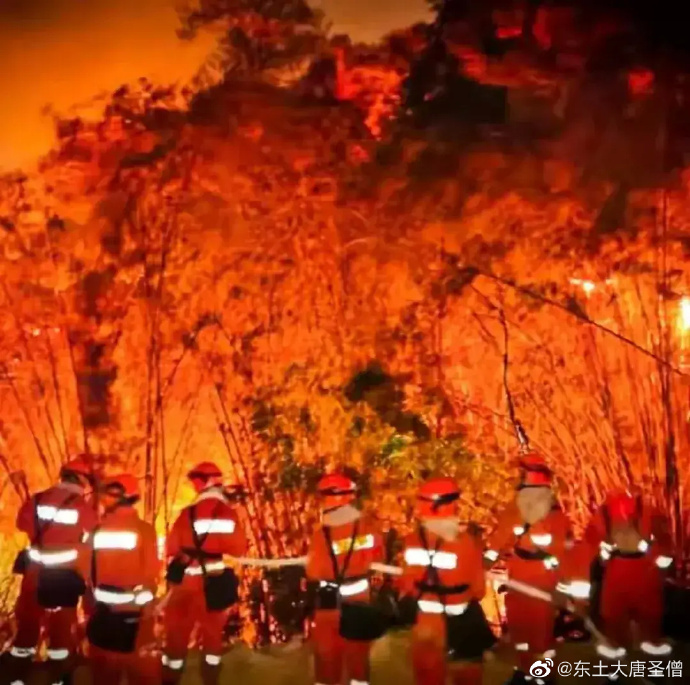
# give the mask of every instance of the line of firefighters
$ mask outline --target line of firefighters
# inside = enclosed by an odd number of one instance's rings
[[[516,497],[499,518],[495,531],[484,541],[479,527],[461,525],[458,515],[459,489],[451,478],[435,478],[424,483],[417,494],[415,531],[404,538],[400,566],[385,565],[384,539],[380,526],[356,507],[356,484],[343,475],[326,475],[319,483],[323,520],[311,537],[307,557],[284,563],[305,563],[307,578],[318,583],[313,635],[316,685],[339,685],[345,671],[349,685],[369,684],[369,647],[387,628],[372,598],[371,573],[392,573],[404,605],[413,611],[412,666],[417,685],[444,685],[449,657],[460,662],[450,675],[456,684],[481,684],[483,658],[496,642],[480,604],[486,590],[486,573],[496,562],[505,561],[510,582],[550,594],[553,603],[510,591],[505,601],[508,630],[518,661],[511,683],[547,682],[529,675],[529,666],[539,659],[554,658],[554,607],[581,605],[591,598],[591,567],[600,569],[597,585],[602,631],[607,638],[596,646],[602,659],[620,660],[631,646],[631,622],[638,624],[641,651],[654,656],[671,653],[671,645],[662,637],[662,596],[665,571],[672,563],[667,522],[638,495],[613,493],[595,514],[582,541],[575,542],[568,519],[557,504],[552,487],[552,474],[538,454],[522,455]],[[46,629],[48,666],[52,685],[69,682],[77,646],[77,611],[80,601],[86,616],[90,663],[101,685],[118,684],[125,673],[129,683],[177,683],[181,677],[193,629],[198,629],[202,654],[201,675],[204,685],[217,685],[221,666],[222,636],[230,608],[238,601],[238,578],[226,563],[229,557],[241,563],[248,545],[240,520],[223,487],[221,469],[209,462],[199,464],[188,474],[198,498],[178,516],[167,540],[167,596],[155,602],[160,570],[155,529],[137,515],[138,480],[127,473],[100,483],[97,512],[90,497],[91,469],[86,460],[77,459],[62,467],[59,484],[26,500],[18,514],[17,527],[29,536],[30,545],[17,557],[15,572],[24,576],[16,608],[17,633],[2,676],[14,685],[27,683],[42,628]],[[164,608],[165,635],[162,664],[154,634],[155,615]]]

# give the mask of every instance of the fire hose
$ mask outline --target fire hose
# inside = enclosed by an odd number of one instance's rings
[[[531,585],[505,577],[496,573],[488,573],[489,579],[500,582],[505,587],[519,593],[545,602],[552,603],[554,598],[552,594]],[[276,567],[292,565],[302,565],[306,563],[306,557],[298,557],[300,558],[267,560],[259,559],[235,558],[237,563],[268,567]],[[580,615],[588,631],[604,646],[612,647],[611,641],[599,630],[589,616]],[[388,575],[401,576],[403,571],[401,567],[374,562],[370,566],[371,570]],[[577,613],[573,603],[569,602],[566,608],[573,613]]]
[[[487,573],[489,580],[497,582],[508,589],[544,602],[553,603],[554,597],[552,593],[546,591],[526,583],[505,577],[502,573]],[[267,568],[276,568],[292,566],[304,566],[307,562],[307,556],[302,557],[271,559],[264,559],[244,557],[228,557],[228,560],[237,564]],[[569,601],[565,608],[577,615],[582,619],[585,626],[600,644],[610,649],[614,648],[612,642],[599,630],[590,617],[577,611],[573,602]],[[397,566],[374,562],[370,566],[370,570],[388,575],[397,576],[402,575],[403,569]],[[157,612],[163,611],[169,597],[169,592],[158,605]],[[650,683],[644,678],[640,678],[641,682]]]

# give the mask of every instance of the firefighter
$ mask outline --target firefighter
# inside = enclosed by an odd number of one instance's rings
[[[447,672],[446,657],[463,660],[463,666],[452,674],[453,683],[472,685],[483,682],[481,662],[484,652],[493,646],[495,639],[479,602],[485,595],[485,578],[482,558],[483,546],[479,536],[461,529],[457,506],[460,494],[456,483],[450,478],[436,478],[422,484],[417,497],[417,529],[404,539],[404,560],[401,592],[407,597],[412,597],[417,605],[416,619],[412,632],[412,660],[416,685],[445,685]]]
[[[15,610],[17,633],[10,654],[11,682],[24,683],[37,647],[42,626],[46,629],[50,677],[53,684],[63,683],[72,669],[76,642],[77,607],[86,587],[88,561],[84,542],[97,523],[97,514],[87,497],[93,481],[91,467],[84,456],[68,462],[60,470],[59,481],[56,485],[29,498],[20,508],[17,519],[17,528],[28,535],[29,545],[16,559],[14,572],[23,576],[21,587]]]
[[[306,572],[308,580],[318,584],[313,622],[313,627],[316,685],[340,685],[344,668],[350,685],[369,685],[369,652],[372,640],[380,637],[384,629],[383,618],[371,605],[370,564],[384,560],[384,546],[382,537],[374,523],[365,517],[355,505],[357,490],[355,483],[344,475],[332,474],[323,477],[318,484],[318,493],[321,499],[322,523],[315,529],[309,544]]]
[[[497,526],[489,541],[484,556],[488,568],[500,559],[505,559],[509,578],[554,594],[559,580],[559,568],[572,535],[568,519],[556,503],[552,487],[552,473],[540,455],[532,452],[522,456],[520,460],[521,474],[515,501],[509,505],[499,518]],[[508,631],[517,656],[517,667],[512,683],[531,682],[530,668],[536,661],[545,658],[554,659],[554,629],[556,610],[552,604],[511,591],[506,595],[505,604]],[[537,677],[533,680],[539,685],[548,679]]]
[[[163,656],[163,679],[165,683],[176,683],[180,679],[193,629],[198,625],[204,656],[201,663],[201,674],[204,685],[216,685],[220,674],[223,631],[228,619],[229,611],[238,599],[238,578],[225,564],[224,555],[238,557],[246,553],[247,541],[237,514],[222,484],[222,473],[214,463],[202,462],[187,474],[198,496],[193,504],[183,510],[171,529],[167,542],[169,564],[167,578],[171,588],[169,593],[165,615],[166,644]]]
[[[135,508],[140,497],[137,479],[128,473],[107,479],[103,484],[101,504],[103,509],[101,522],[90,538],[91,566],[90,582],[94,607],[87,625],[93,681],[106,685],[118,685],[125,674],[130,685],[160,682],[160,669],[158,661],[152,653],[147,654],[144,649],[153,643],[153,605],[158,580],[159,566],[155,527],[140,518]]]
[[[649,658],[670,654],[671,646],[662,635],[664,574],[672,564],[671,543],[667,519],[644,501],[641,495],[625,491],[611,493],[592,519],[585,532],[585,538],[598,556],[600,590],[598,602],[598,610],[602,631],[611,644],[599,644],[596,649],[602,658],[616,661],[624,657],[631,643],[631,621],[636,620],[641,640],[640,648]]]

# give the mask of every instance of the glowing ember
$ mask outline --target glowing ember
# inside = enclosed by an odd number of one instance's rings
[[[587,295],[591,294],[595,290],[596,286],[594,282],[588,280],[576,279],[572,278],[574,279],[570,279],[570,283],[574,285],[580,286]]]
[[[682,330],[686,331],[690,330],[690,297],[686,296],[681,299],[680,306],[680,325]]]

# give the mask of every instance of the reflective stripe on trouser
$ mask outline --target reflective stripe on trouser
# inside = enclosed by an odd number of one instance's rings
[[[62,609],[55,611],[47,611],[39,605],[37,598],[37,574],[27,573],[22,580],[22,584],[15,608],[15,615],[17,623],[17,630],[13,648],[16,653],[33,655],[40,636],[41,626],[45,627],[48,647],[56,656],[57,661],[68,657],[59,657],[66,651],[68,656],[74,653],[75,647],[75,641],[74,628],[77,622],[77,609]]]
[[[664,641],[654,643],[647,641],[643,641],[640,646],[640,649],[646,654],[654,656],[664,656],[670,654],[672,651],[672,646],[668,643]]]
[[[185,659],[192,630],[198,625],[198,630],[202,653],[210,655],[221,655],[223,647],[223,631],[230,611],[211,612],[207,610],[201,578],[186,577],[181,585],[173,587],[170,593],[164,619],[165,623],[166,641],[164,653],[173,665]],[[169,664],[163,664],[172,670],[176,670]]]
[[[324,685],[337,685],[342,682],[343,670],[347,673],[351,681],[369,683],[369,658],[370,642],[347,640],[341,637],[339,632],[340,614],[338,610],[317,610],[314,615],[314,628],[311,634],[314,648],[315,681]]]
[[[631,628],[630,615],[635,616],[641,642],[656,645],[664,644],[662,637],[663,607],[663,574],[657,567],[651,555],[639,558],[613,557],[604,568],[601,590],[600,613],[602,624],[602,633],[616,645],[627,644],[630,639]]]
[[[162,665],[167,668],[174,671],[181,671],[184,666],[184,659],[171,659],[168,655],[164,654],[162,656]]]
[[[553,635],[555,618],[552,605],[542,601],[520,595],[516,593],[508,593],[505,597],[506,615],[509,635],[515,647],[518,666],[525,673],[529,673],[529,669],[536,659],[554,646],[554,639]]]

